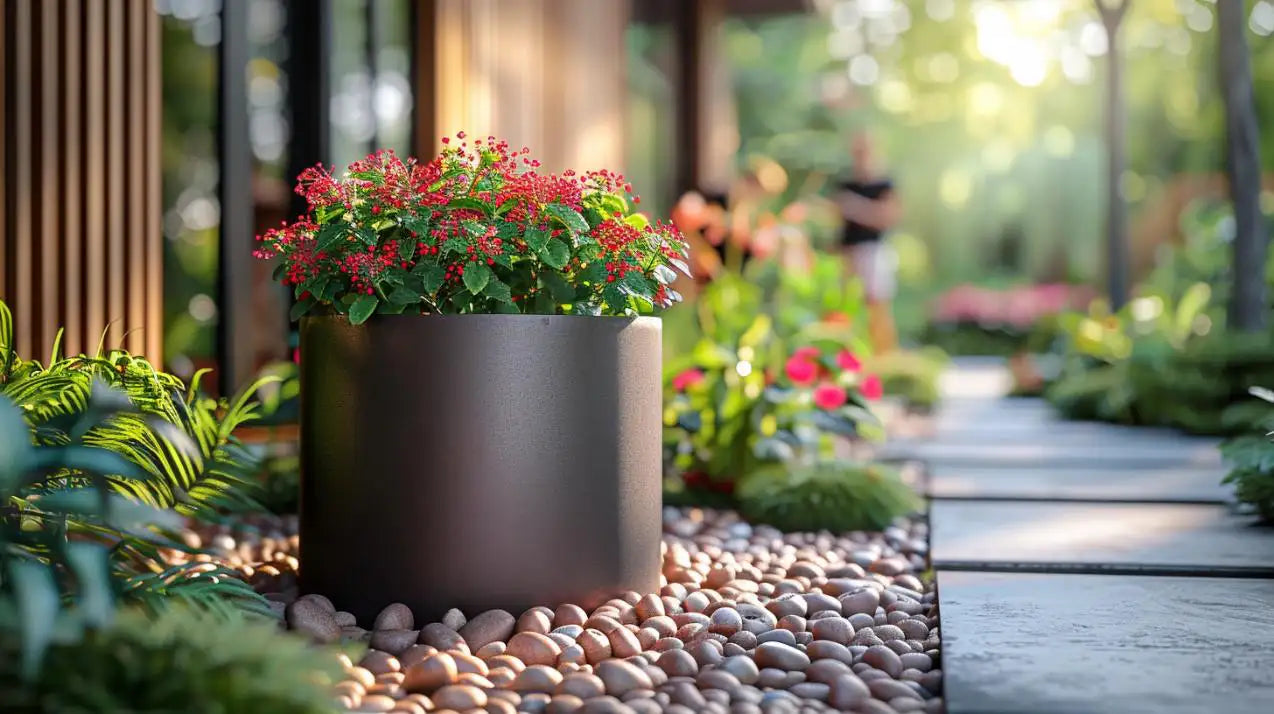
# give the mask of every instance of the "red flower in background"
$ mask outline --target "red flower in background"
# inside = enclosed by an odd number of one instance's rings
[[[883,386],[880,378],[876,375],[869,375],[862,381],[861,390],[865,398],[872,400],[879,400],[883,395]]]
[[[821,352],[818,348],[811,346],[806,346],[797,349],[793,354],[793,357],[810,361],[817,361],[821,356]]]
[[[857,372],[862,369],[862,365],[860,361],[853,353],[847,350],[842,350],[837,356],[837,364],[843,370],[851,372]]]
[[[787,375],[793,382],[799,385],[807,385],[812,384],[818,375],[818,366],[811,361],[798,355],[794,355],[787,362],[785,367]]]
[[[704,374],[700,369],[692,368],[684,371],[675,376],[672,381],[672,385],[675,390],[679,392],[684,392],[689,388],[704,381]]]
[[[813,394],[813,398],[816,405],[820,408],[826,410],[832,410],[844,405],[848,398],[847,392],[842,388],[833,384],[824,383],[815,388]]]

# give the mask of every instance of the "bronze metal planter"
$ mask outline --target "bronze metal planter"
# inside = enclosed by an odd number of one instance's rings
[[[306,317],[301,323],[301,593],[321,593],[365,623],[389,602],[407,603],[421,623],[435,620],[456,606],[469,615],[496,607],[518,614],[532,605],[574,602],[588,606],[626,590],[657,591],[661,526],[661,327],[659,319],[504,315],[378,316],[358,327],[341,317]]]

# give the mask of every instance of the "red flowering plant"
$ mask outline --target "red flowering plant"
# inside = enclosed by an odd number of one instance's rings
[[[650,221],[636,209],[640,201],[622,176],[607,171],[547,173],[528,154],[494,138],[467,140],[461,132],[429,163],[399,159],[392,151],[380,151],[352,164],[340,178],[321,165],[300,174],[296,190],[308,201],[308,214],[259,236],[256,257],[277,261],[275,276],[296,293],[293,319],[312,312],[344,314],[355,325],[375,314],[525,313],[530,314],[631,315],[652,313],[681,300],[671,286],[679,271],[687,272],[687,246],[672,224]]]
[[[715,492],[727,497],[739,481],[776,463],[791,466],[824,462],[832,459],[836,439],[879,437],[880,427],[868,404],[880,395],[880,379],[864,373],[858,357],[841,340],[822,338],[794,341],[801,346],[789,350],[771,317],[752,308],[753,287],[732,282],[716,282],[700,298],[700,308],[718,301],[734,308],[716,313],[701,342],[687,354],[669,361],[665,371],[665,467],[670,485],[690,491]]]

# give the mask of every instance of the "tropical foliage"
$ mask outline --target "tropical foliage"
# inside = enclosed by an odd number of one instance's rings
[[[1252,388],[1252,394],[1261,400],[1261,415],[1254,420],[1261,432],[1238,436],[1225,442],[1221,448],[1221,453],[1232,468],[1224,481],[1235,486],[1237,498],[1241,501],[1251,504],[1265,521],[1274,523],[1274,392],[1263,388]]]
[[[781,466],[766,467],[741,483],[738,492],[740,510],[749,520],[772,525],[784,531],[810,531],[826,529],[836,532],[859,530],[880,530],[891,524],[895,516],[915,512],[921,507],[920,498],[900,477],[896,468],[887,465],[825,461],[820,463],[792,468]]]
[[[282,632],[275,626],[238,615],[218,619],[197,611],[175,608],[152,618],[135,610],[122,611],[108,624],[88,628],[73,637],[61,637],[48,648],[38,673],[25,677],[16,669],[18,644],[11,631],[0,630],[0,692],[4,692],[5,711],[56,714],[71,712],[131,713],[136,712],[188,712],[192,714],[223,714],[227,712],[269,712],[281,714],[326,714],[332,711],[331,686],[340,676],[336,657]]]

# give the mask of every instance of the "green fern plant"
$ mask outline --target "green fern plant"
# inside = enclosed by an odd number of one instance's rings
[[[1274,440],[1274,406],[1274,391],[1261,388],[1252,388],[1252,394],[1266,402],[1265,412],[1258,422],[1266,433],[1260,435],[1252,434],[1235,437],[1222,444],[1221,452],[1231,469],[1223,482],[1235,485],[1237,498],[1241,501],[1252,504],[1265,522],[1274,522]]]
[[[220,714],[228,712],[268,712],[280,714],[328,714],[333,711],[332,686],[341,674],[334,654],[316,649],[268,624],[238,616],[221,620],[196,611],[174,609],[152,618],[133,610],[121,611],[108,626],[88,628],[49,647],[38,674],[24,679],[13,664],[18,645],[12,630],[0,630],[0,698],[4,698],[5,710],[33,714],[108,713],[163,713]]]
[[[196,373],[188,387],[177,377],[157,369],[146,359],[118,349],[108,350],[100,343],[94,355],[62,356],[59,337],[52,348],[47,366],[35,360],[24,360],[14,352],[12,314],[0,300],[0,392],[22,408],[39,444],[66,445],[77,435],[86,444],[114,451],[153,477],[146,479],[124,479],[106,474],[110,486],[134,500],[158,508],[173,508],[183,515],[205,517],[221,510],[259,510],[250,495],[260,462],[234,435],[235,428],[257,417],[257,404],[251,400],[259,387],[278,378],[263,377],[226,403],[199,394],[199,383],[206,370]],[[134,410],[116,412],[110,420],[94,423],[84,434],[73,435],[66,429],[88,409],[92,386],[97,381],[122,393]],[[185,435],[185,442],[171,438],[174,432]]]

